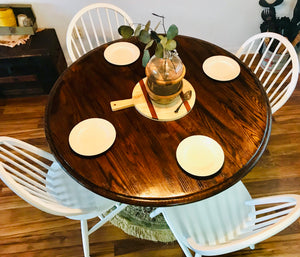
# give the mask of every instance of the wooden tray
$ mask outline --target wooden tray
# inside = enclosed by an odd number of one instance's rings
[[[0,4],[0,8],[12,8],[17,21],[17,16],[20,14],[24,14],[29,18],[31,18],[33,25],[29,27],[18,27],[20,26],[14,27],[0,27],[0,35],[32,35],[36,33],[37,27],[36,18],[34,14],[30,4]]]

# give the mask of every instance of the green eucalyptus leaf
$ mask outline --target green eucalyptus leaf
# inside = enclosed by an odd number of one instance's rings
[[[159,58],[163,58],[163,51],[164,53],[163,47],[161,43],[158,43],[156,47],[155,54],[155,56]]]
[[[160,37],[158,35],[155,31],[151,31],[150,34],[152,39],[154,39],[158,44],[161,40]]]
[[[168,40],[167,39],[166,37],[161,37],[161,39],[160,44],[161,44],[163,48],[165,48]]]
[[[166,51],[167,50],[171,50],[170,51],[175,49],[176,47],[176,41],[174,40],[168,40],[165,46]]]
[[[167,39],[170,40],[174,39],[174,37],[178,35],[178,29],[176,25],[172,24],[169,28],[167,32]]]
[[[147,44],[151,41],[151,38],[149,33],[145,30],[141,30],[140,34],[139,35],[139,39],[142,43]]]
[[[132,36],[134,32],[134,31],[131,27],[126,25],[123,25],[119,27],[118,30],[119,34],[124,38],[128,38]]]
[[[141,29],[141,24],[138,24],[134,32],[134,36],[139,36]]]
[[[145,46],[145,50],[149,49],[153,44],[154,40],[152,40]]]
[[[144,30],[145,29],[146,31],[150,31],[149,30],[151,24],[151,21],[149,20],[145,26]]]
[[[145,68],[150,59],[150,54],[148,50],[144,50],[142,61],[143,68],[144,66]]]

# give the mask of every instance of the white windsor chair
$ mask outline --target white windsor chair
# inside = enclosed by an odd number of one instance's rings
[[[288,39],[276,33],[268,32],[264,32],[253,36],[244,42],[236,54],[236,56],[242,60],[257,76],[261,82],[268,96],[273,114],[280,108],[282,107],[292,94],[297,84],[299,73],[299,63],[297,54],[293,45],[289,41]]]
[[[290,194],[252,199],[246,188],[241,181],[230,188],[214,196],[204,200],[189,204],[171,207],[161,207],[153,211],[150,215],[152,217],[162,213],[166,221],[182,249],[187,257],[193,257],[189,249],[195,251],[195,257],[201,257],[201,255],[210,256],[218,255],[233,252],[248,247],[254,250],[254,245],[274,235],[290,225],[300,217],[300,195],[296,195]]]
[[[69,25],[67,30],[66,39],[67,49],[71,59],[73,62],[83,55],[96,47],[100,46],[101,44],[109,42],[122,37],[118,33],[118,27],[122,25],[129,25],[133,27],[133,23],[131,18],[120,8],[111,4],[105,3],[96,3],[87,6],[82,9],[74,16]]]
[[[83,248],[85,257],[89,257],[89,235],[95,231],[127,206],[128,205],[118,203],[100,196],[86,189],[65,173],[50,153],[24,142],[10,137],[0,137],[0,177],[5,184],[21,198],[33,206],[45,212],[55,215],[64,216],[71,219],[80,220],[82,237]],[[89,229],[87,220],[97,217],[101,220]]]

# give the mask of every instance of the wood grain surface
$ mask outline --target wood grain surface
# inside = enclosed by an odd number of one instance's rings
[[[202,66],[203,61],[212,55],[225,55],[235,58],[232,54],[217,46],[201,40],[179,35],[177,49],[187,70],[185,78],[193,85],[196,93],[196,101],[192,111],[184,117],[176,121],[160,122],[145,118],[132,108],[112,113],[110,106],[110,101],[129,98],[136,83],[146,75],[141,63],[141,57],[133,64],[126,66],[116,66],[109,63],[104,59],[103,54],[107,44],[92,51],[69,67],[57,81],[50,94],[45,116],[46,135],[52,151],[58,160],[72,177],[89,189],[108,198],[131,204],[150,206],[164,206],[191,202],[211,196],[227,188],[238,181],[250,171],[259,159],[267,144],[271,126],[270,108],[265,93],[256,77],[240,61],[241,73],[236,79],[226,82],[221,82],[211,79],[203,73]],[[182,170],[178,164],[175,155],[178,144],[186,137],[199,134],[211,137],[221,145],[225,154],[225,163],[218,173],[208,178],[194,178]],[[82,157],[71,150],[68,141],[69,132],[76,124],[85,119],[95,117],[104,118],[115,126],[117,133],[116,141],[108,151],[95,157]],[[142,46],[133,39],[140,48]]]
[[[50,215],[39,210],[29,205],[16,195],[0,181],[0,257],[48,257],[52,256],[67,257],[82,257],[83,255],[79,222],[61,217]],[[300,84],[299,82],[292,96],[280,110],[274,114],[270,139],[266,150],[256,165],[242,180],[253,197],[290,193],[300,194]],[[9,99],[0,99],[0,136],[11,136],[30,143],[50,152],[44,132],[44,109],[48,99],[47,95],[36,97]],[[157,243],[132,237],[109,223],[91,235],[90,240],[91,257],[185,257],[177,243]],[[298,257],[300,250],[300,220],[297,221],[280,233],[256,245],[254,250],[246,249],[222,256],[225,257]]]

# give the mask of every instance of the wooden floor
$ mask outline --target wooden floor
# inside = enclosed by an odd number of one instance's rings
[[[0,257],[6,257],[29,256],[48,257],[52,256],[71,257],[83,256],[79,222],[60,217],[50,215],[42,212],[30,206],[9,190],[1,181],[0,184]],[[287,103],[274,116],[271,137],[266,151],[258,164],[243,180],[253,197],[287,193],[300,193],[300,82],[298,82],[297,88]],[[47,101],[47,96],[34,97],[11,99],[0,99],[0,136],[4,135],[14,137],[28,142],[49,151],[44,132],[44,108]],[[164,244],[138,239],[128,235],[109,223],[91,235],[90,240],[91,257],[110,257],[114,256],[123,257],[156,257],[160,256],[169,257],[179,257],[184,256],[177,243]],[[266,256],[281,257],[300,256],[300,219],[291,226],[277,235],[257,245],[255,250],[246,249],[226,256],[247,256],[256,257]]]

